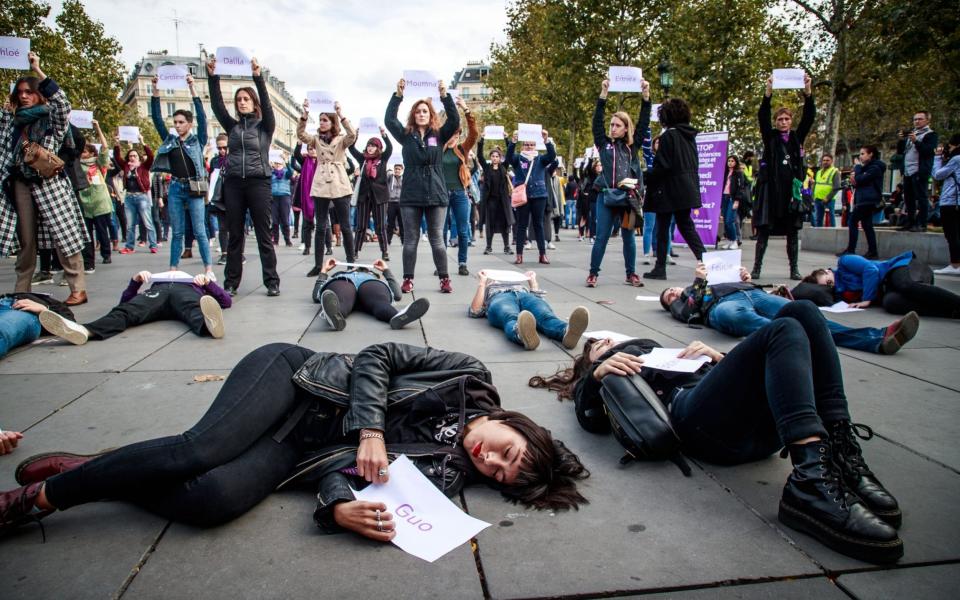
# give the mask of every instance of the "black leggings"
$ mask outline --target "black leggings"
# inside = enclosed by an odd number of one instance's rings
[[[858,241],[858,225],[862,226],[868,245],[868,254],[874,255],[877,254],[877,242],[873,222],[873,218],[876,208],[873,204],[869,205],[856,205],[848,220],[848,244],[846,250],[850,253],[856,253],[856,249]]]
[[[210,407],[197,424],[182,434],[135,443],[110,452],[75,469],[50,478],[46,483],[46,495],[52,505],[60,509],[109,498],[129,500],[165,518],[197,526],[212,526],[227,522],[245,513],[271,493],[290,473],[301,454],[295,435],[289,435],[280,443],[272,438],[289,415],[308,395],[293,383],[292,376],[314,352],[303,347],[282,343],[274,343],[256,349],[241,360],[234,368]]]
[[[355,258],[354,249],[355,249],[353,233],[350,226],[350,202],[351,196],[346,196],[339,198],[325,198],[313,197],[315,205],[315,221],[316,225],[314,246],[315,266],[321,268],[323,260],[323,239],[320,237],[325,235],[331,203],[333,204],[334,213],[333,222],[339,223],[346,255],[347,262],[354,262]]]
[[[656,213],[655,225],[656,229],[657,249],[656,269],[665,269],[669,240],[669,230],[671,223],[671,216],[675,221],[677,230],[679,231],[698,261],[702,260],[705,248],[693,222],[690,208],[678,211],[662,213]]]
[[[905,314],[911,311],[915,311],[922,316],[953,318],[960,318],[960,295],[938,286],[915,281],[910,276],[909,267],[904,266],[890,270],[884,280],[886,289],[882,300],[884,309],[893,314]]]
[[[339,279],[331,282],[325,287],[324,291],[331,290],[335,293],[339,301],[341,313],[344,317],[348,316],[356,307],[363,312],[374,316],[378,321],[388,322],[399,312],[392,304],[392,294],[388,287],[381,281],[365,281],[357,288],[351,280]]]
[[[960,263],[960,206],[941,206],[940,209],[941,222],[944,236],[948,245],[950,259],[950,263],[955,265]]]
[[[137,295],[129,301],[115,306],[104,316],[90,323],[84,325],[91,333],[93,339],[104,340],[119,334],[132,327],[156,321],[167,320],[178,320],[188,325],[196,335],[203,335],[208,333],[200,306],[200,296],[192,286],[180,283],[157,283],[143,293]]]
[[[375,199],[370,198],[358,203],[357,209],[357,221],[355,237],[355,255],[359,254],[363,244],[369,221],[372,216],[374,223],[374,232],[378,238],[378,242],[381,253],[387,253],[387,234],[386,223],[387,219],[386,212],[386,203],[378,204]]]
[[[540,256],[544,256],[546,252],[544,233],[544,220],[547,197],[540,198],[529,198],[527,203],[518,208],[516,218],[516,254],[522,255],[528,232],[528,224],[532,224],[534,237]]]

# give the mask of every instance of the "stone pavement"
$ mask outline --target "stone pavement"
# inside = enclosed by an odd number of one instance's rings
[[[185,430],[205,411],[222,382],[193,383],[195,374],[226,374],[252,348],[273,341],[299,343],[316,350],[354,352],[371,343],[392,340],[472,353],[489,365],[506,407],[525,412],[563,439],[593,472],[582,488],[591,503],[574,513],[535,512],[505,503],[492,489],[469,487],[459,500],[470,513],[493,524],[479,535],[475,549],[465,544],[432,565],[387,546],[350,535],[322,536],[311,522],[314,494],[303,490],[278,492],[235,522],[207,531],[168,522],[127,503],[105,502],[81,506],[45,519],[46,544],[37,526],[29,526],[0,541],[0,595],[4,598],[393,598],[424,597],[463,598],[624,597],[652,594],[658,598],[951,598],[960,584],[960,447],[960,324],[923,318],[918,337],[898,355],[888,357],[840,349],[853,417],[873,427],[877,437],[863,444],[868,462],[903,504],[905,556],[894,568],[878,568],[831,552],[811,538],[780,526],[776,518],[778,498],[790,464],[776,457],[735,468],[698,464],[687,479],[670,463],[617,464],[622,453],[614,439],[580,431],[570,403],[559,404],[551,393],[526,387],[530,375],[551,373],[573,355],[547,339],[535,352],[524,352],[483,321],[465,317],[476,279],[454,275],[454,294],[439,295],[426,243],[421,243],[416,294],[433,303],[423,322],[397,332],[363,314],[352,315],[344,332],[329,332],[308,297],[313,281],[304,276],[311,262],[294,248],[278,248],[282,296],[268,299],[260,283],[255,245],[248,241],[246,275],[233,308],[226,312],[227,337],[221,341],[196,337],[180,323],[156,323],[81,347],[47,342],[17,350],[0,362],[0,426],[26,432],[16,453],[0,458],[0,487],[12,489],[14,465],[33,453],[63,449],[85,453]],[[531,264],[557,313],[564,316],[581,303],[591,309],[591,329],[611,329],[679,346],[697,338],[728,351],[737,340],[675,322],[654,303],[634,300],[692,280],[693,257],[684,249],[667,282],[652,282],[640,290],[623,285],[621,241],[612,239],[597,289],[583,287],[590,248],[565,229],[550,266]],[[157,255],[119,256],[88,278],[91,302],[75,311],[81,321],[97,317],[115,303],[130,276],[139,269],[164,270],[166,247]],[[787,273],[783,241],[772,242],[763,282],[783,281]],[[854,324],[885,325],[894,318],[878,309],[833,318]],[[514,268],[503,254],[482,257],[481,248],[471,248],[470,268]],[[802,253],[802,271],[833,264],[833,255]],[[0,260],[0,290],[13,288],[13,260]],[[400,248],[395,239],[392,265],[400,272]],[[373,260],[376,244],[367,244],[360,258]],[[40,286],[40,290],[66,296],[66,288]],[[197,259],[183,261],[184,270],[200,269]],[[745,244],[745,262],[752,261],[752,243]],[[455,271],[456,249],[448,250],[449,262]],[[960,292],[960,280],[941,283]]]

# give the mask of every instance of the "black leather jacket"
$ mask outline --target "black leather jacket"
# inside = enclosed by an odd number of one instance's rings
[[[306,456],[280,488],[294,483],[318,485],[318,502],[314,517],[319,526],[330,533],[339,530],[332,518],[332,508],[335,503],[355,499],[349,487],[359,488],[363,481],[342,472],[343,468],[355,466],[357,432],[364,428],[384,430],[390,458],[405,453],[436,486],[449,496],[457,493],[470,478],[475,476],[471,462],[461,447],[419,441],[408,416],[412,413],[426,417],[465,412],[488,412],[500,406],[499,396],[491,383],[491,374],[480,361],[470,355],[396,343],[384,343],[367,347],[355,355],[321,352],[309,358],[293,376],[294,383],[322,401],[313,404],[306,419],[327,428],[332,424],[347,443],[324,448]]]
[[[269,163],[269,152],[275,128],[275,117],[267,88],[262,75],[253,77],[260,103],[262,116],[258,118],[255,113],[245,114],[238,119],[230,115],[226,107],[221,93],[219,76],[214,75],[208,77],[211,106],[216,117],[228,135],[228,153],[225,177],[238,179],[257,178],[271,178],[272,169]]]

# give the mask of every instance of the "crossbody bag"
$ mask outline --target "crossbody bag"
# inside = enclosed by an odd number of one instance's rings
[[[511,195],[511,205],[513,208],[517,208],[527,204],[528,200],[526,191],[526,187],[534,167],[534,161],[539,159],[536,157],[529,163],[528,171],[524,183],[514,186]]]
[[[197,177],[188,177],[188,195],[191,197],[203,197],[206,204],[209,200],[208,196],[209,188],[209,183],[207,179],[198,175]],[[189,173],[189,169],[186,157],[182,145],[182,140],[178,140],[178,147],[186,172]]]

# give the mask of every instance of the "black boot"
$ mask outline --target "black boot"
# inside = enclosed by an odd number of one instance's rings
[[[759,236],[757,239],[755,249],[755,257],[753,269],[751,273],[752,279],[758,279],[761,274],[763,259],[768,243],[768,236]]]
[[[778,517],[781,522],[791,528],[811,535],[833,550],[851,557],[868,562],[882,564],[896,562],[903,554],[903,544],[894,528],[885,523],[868,509],[855,495],[847,493],[838,469],[831,457],[831,445],[823,440],[800,445],[794,444],[787,446],[794,468],[785,485],[780,503]]]
[[[799,244],[798,233],[795,232],[793,236],[787,236],[787,252],[790,269],[790,279],[795,280],[802,280],[802,276],[798,270]]]
[[[831,444],[834,451],[834,459],[839,469],[846,487],[856,494],[873,513],[894,527],[900,527],[902,520],[902,514],[897,501],[876,477],[865,463],[857,438],[868,440],[874,436],[871,428],[861,424],[852,424],[848,421],[839,421],[829,425]],[[858,428],[866,431],[865,435],[859,435]]]

